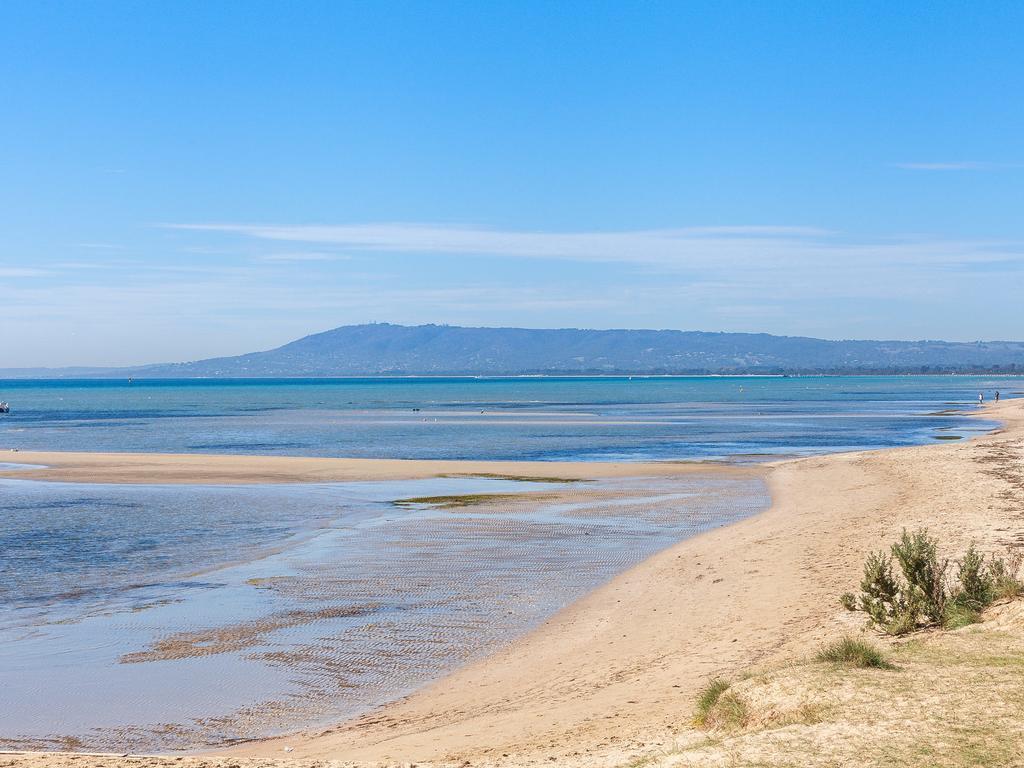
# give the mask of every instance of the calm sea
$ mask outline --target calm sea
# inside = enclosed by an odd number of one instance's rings
[[[80,381],[0,381],[0,398],[12,403],[11,413],[0,417],[0,448],[100,451],[141,451],[460,459],[589,460],[699,459],[741,457],[762,454],[799,454],[922,443],[949,432],[978,430],[986,425],[946,411],[973,409],[979,392],[1008,394],[1024,388],[1022,379],[938,376],[932,377],[658,378],[372,379],[318,380]]]
[[[757,512],[769,502],[759,478],[705,473],[680,478],[544,484],[477,478],[311,485],[187,486],[77,484],[0,479],[0,747],[154,751],[228,744],[363,713],[507,642],[617,573],[681,539]],[[812,377],[806,378],[371,379],[327,381],[0,381],[0,399],[11,402],[12,413],[0,416],[0,449],[185,452],[460,459],[702,460],[711,458],[750,462],[770,457],[961,439],[995,425],[966,415],[975,408],[978,392],[1020,394],[1024,381],[974,377]],[[499,493],[494,506],[450,509],[394,502],[413,496]]]

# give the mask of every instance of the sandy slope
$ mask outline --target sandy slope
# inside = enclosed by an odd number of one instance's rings
[[[704,738],[689,726],[695,692],[710,678],[797,657],[860,621],[839,609],[836,596],[856,585],[865,552],[890,542],[903,527],[926,526],[956,548],[976,539],[984,550],[1021,542],[1020,509],[1024,494],[1024,408],[1019,400],[989,410],[1006,425],[1000,433],[968,442],[830,456],[779,463],[769,470],[773,507],[762,515],[679,544],[624,573],[513,646],[375,713],[329,730],[239,747],[229,756],[188,760],[189,765],[266,764],[273,758],[463,765],[518,765],[615,766]],[[114,765],[117,761],[35,756],[8,760],[14,766]],[[20,454],[18,458],[47,463],[41,455]]]

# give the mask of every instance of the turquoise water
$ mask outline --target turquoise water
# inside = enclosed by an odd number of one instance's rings
[[[90,381],[0,381],[0,398],[12,403],[12,413],[0,417],[0,448],[118,451],[184,452],[455,459],[594,460],[693,459],[726,458],[760,454],[803,454],[923,443],[948,430],[976,430],[984,425],[941,411],[974,408],[979,391],[1010,393],[1024,389],[1024,379],[948,376],[902,377],[672,378],[380,379],[308,380]]]

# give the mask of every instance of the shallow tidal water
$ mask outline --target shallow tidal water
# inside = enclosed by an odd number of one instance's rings
[[[267,736],[363,713],[511,640],[614,575],[684,537],[756,513],[768,500],[757,479],[707,474],[684,478],[557,484],[467,478],[321,485],[215,487],[84,485],[0,480],[6,513],[0,534],[5,552],[0,595],[6,607],[0,621],[0,747],[141,751],[193,749]],[[493,503],[448,509],[426,504],[392,504],[397,499],[467,493],[499,494]]]

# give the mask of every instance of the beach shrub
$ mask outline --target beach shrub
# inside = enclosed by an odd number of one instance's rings
[[[730,688],[730,682],[720,678],[715,678],[701,691],[697,700],[693,724],[703,728],[736,728],[745,724],[749,716],[747,703]]]
[[[977,552],[973,542],[958,564],[958,586],[952,597],[944,619],[944,625],[953,628],[980,621],[980,611],[997,600],[1019,597],[1024,589],[1019,575],[1021,560],[1020,553],[1011,550],[1006,558],[992,557],[986,562],[985,556]]]
[[[919,609],[915,606],[911,606],[899,613],[884,625],[878,627],[888,635],[897,636],[901,636],[912,632],[919,628]]]
[[[851,592],[847,592],[840,596],[840,603],[844,609],[852,612],[858,610],[858,605],[856,596]]]
[[[1021,554],[1013,550],[1006,558],[986,557],[972,544],[957,564],[956,578],[950,578],[950,561],[939,556],[938,542],[924,528],[911,533],[904,530],[899,540],[892,545],[890,554],[875,551],[866,558],[859,597],[846,593],[840,600],[843,606],[867,613],[869,624],[890,635],[902,635],[926,626],[960,627],[980,620],[980,611],[996,600],[1024,595],[1024,583],[1020,580]],[[900,567],[898,576],[893,565],[894,561]]]
[[[958,565],[959,592],[953,600],[960,605],[977,610],[991,602],[993,591],[994,581],[990,569],[986,567],[984,555],[980,554],[972,543]]]
[[[869,555],[864,566],[864,573],[861,583],[860,609],[868,614],[870,622],[880,627],[888,626],[907,612],[907,603],[893,574],[891,557],[883,552],[874,552]]]
[[[1020,597],[1024,592],[1024,584],[1019,577],[1022,563],[1022,552],[1008,549],[1006,558],[993,558],[989,563],[987,568],[990,581],[990,601]]]
[[[941,623],[948,598],[948,592],[946,578],[949,562],[938,557],[938,542],[928,535],[927,529],[921,529],[911,534],[904,529],[899,541],[892,545],[892,552],[899,564],[906,583],[907,592],[905,599],[908,605],[913,605],[931,623]]]
[[[855,668],[894,669],[893,665],[888,661],[881,651],[870,643],[847,636],[822,647],[815,656],[817,661]]]

